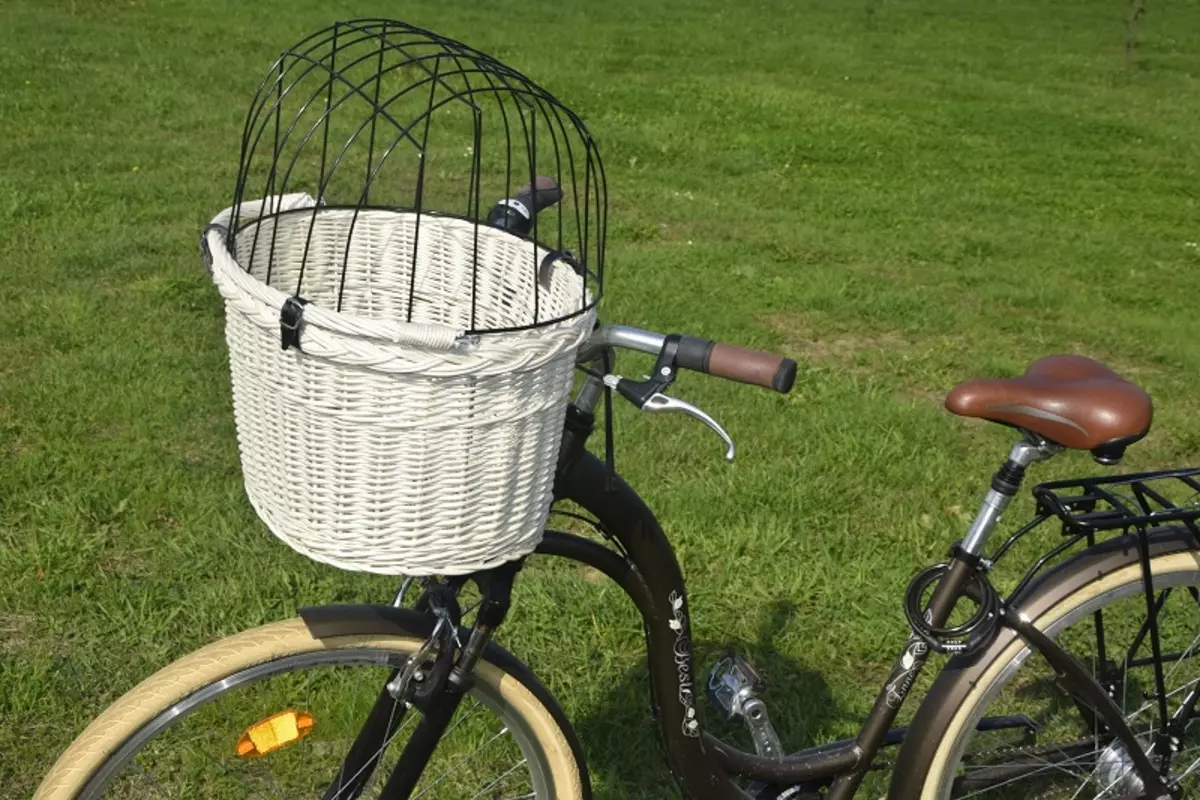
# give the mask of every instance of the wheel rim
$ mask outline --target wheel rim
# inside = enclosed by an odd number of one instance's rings
[[[1140,796],[1140,782],[1123,747],[1098,729],[1082,730],[1083,711],[1051,693],[1050,668],[1027,647],[1007,660],[967,717],[952,748],[950,761],[956,768],[943,770],[937,796],[968,798],[1045,797],[1120,799]],[[1088,599],[1045,628],[1045,632],[1063,644],[1089,669],[1097,666],[1093,612],[1104,607],[1107,658],[1119,665],[1126,661],[1147,613],[1140,575],[1138,581],[1128,581]],[[1169,715],[1175,713],[1200,682],[1200,599],[1195,592],[1200,574],[1193,571],[1155,575],[1155,593],[1170,591],[1161,613],[1163,648],[1164,662]],[[1153,665],[1131,666],[1113,698],[1148,750],[1158,729],[1157,701],[1142,699],[1141,692],[1154,686]],[[1169,775],[1194,793],[1200,785],[1200,730],[1193,713],[1179,752],[1172,761]],[[1034,743],[996,741],[995,735],[974,732],[980,718],[1015,713],[1028,714],[1039,726]],[[1149,636],[1145,636],[1133,660],[1150,655]],[[1073,737],[1066,734],[1073,724],[1080,728]],[[1090,632],[1091,651],[1085,645]]]
[[[343,759],[380,690],[413,649],[360,647],[293,654],[242,669],[185,697],[161,713],[126,740],[88,781],[80,798],[181,798],[320,798],[337,775]],[[479,680],[463,701],[411,797],[432,800],[436,798],[551,798],[551,771],[529,725],[491,684]],[[315,719],[311,734],[256,759],[236,756],[237,738],[249,727],[272,714],[291,710],[304,711]],[[420,715],[397,702],[390,712],[405,715],[391,739],[380,743],[380,762],[361,798],[376,797]]]

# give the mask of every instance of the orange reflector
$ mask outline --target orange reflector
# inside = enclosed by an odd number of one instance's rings
[[[314,720],[311,714],[289,710],[269,717],[249,727],[240,737],[236,746],[236,752],[239,757],[250,758],[264,755],[301,739],[313,730]]]

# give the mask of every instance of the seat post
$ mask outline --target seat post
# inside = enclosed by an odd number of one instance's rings
[[[1024,437],[1013,446],[1007,459],[993,477],[991,486],[961,546],[963,553],[977,557],[981,556],[987,540],[1007,507],[1020,488],[1027,466],[1032,463],[1048,459],[1062,450],[1061,446],[1048,441],[1035,434],[1025,432]]]

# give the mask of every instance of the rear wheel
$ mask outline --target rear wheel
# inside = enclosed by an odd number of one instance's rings
[[[397,700],[385,711],[399,721],[377,745],[378,765],[362,794],[332,790],[346,756],[390,676],[425,642],[423,634],[385,636],[377,635],[316,639],[298,618],[262,627],[221,640],[172,664],[130,691],[104,712],[63,753],[38,790],[37,800],[88,798],[322,798],[377,797],[419,718],[418,711]],[[411,798],[579,800],[587,796],[584,764],[547,692],[531,675],[485,658],[477,665],[475,685],[460,704]],[[286,743],[271,751],[271,736]]]
[[[931,705],[950,701],[954,706],[941,711],[946,725],[929,741],[904,746],[913,763],[893,787],[894,796],[932,798],[1136,798],[1142,796],[1142,784],[1123,746],[1106,730],[1091,706],[1068,692],[1049,665],[1020,639],[1012,638],[962,674],[956,686],[931,693]],[[1161,729],[1141,565],[1127,555],[1125,564],[1108,572],[1080,575],[1089,580],[1047,608],[1032,622],[1064,647],[1104,684],[1148,753]],[[1181,786],[1185,796],[1200,792],[1200,729],[1192,709],[1200,684],[1200,557],[1194,549],[1155,556],[1151,563],[1161,637],[1168,717],[1179,717],[1180,743],[1163,774]],[[1022,733],[977,731],[984,717],[1025,716],[1033,724]],[[1100,648],[1096,615],[1101,613],[1104,647]]]

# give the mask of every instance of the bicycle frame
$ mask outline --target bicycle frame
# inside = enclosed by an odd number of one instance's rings
[[[705,732],[695,692],[697,681],[692,657],[690,615],[682,571],[670,543],[648,507],[629,486],[605,473],[595,474],[600,463],[584,457],[586,442],[593,430],[595,406],[604,391],[596,375],[588,377],[569,411],[560,457],[556,497],[601,491],[621,494],[614,506],[630,516],[605,534],[617,544],[617,551],[566,533],[548,532],[537,552],[582,562],[604,573],[622,587],[643,616],[654,705],[672,774],[695,800],[725,800],[747,796],[733,781],[733,775],[772,784],[831,783],[826,799],[845,800],[854,795],[929,656],[929,645],[915,634],[908,638],[856,739],[819,746],[775,760],[736,749]],[[1062,448],[1028,437],[1016,445],[989,490],[961,546],[956,548],[945,575],[936,585],[926,610],[926,620],[936,628],[944,625],[978,569],[986,540],[1019,487],[1027,464],[1050,457]],[[1065,674],[1095,706],[1109,729],[1127,748],[1150,790],[1167,791],[1117,706],[1095,679],[1067,652],[1021,617],[1002,613],[998,624],[1013,629],[1060,672]],[[598,330],[583,358],[599,356],[615,345],[650,353],[662,344],[658,335],[616,326]]]
[[[607,488],[604,463],[581,452],[586,438],[578,424],[569,426],[564,448],[565,472],[560,473],[559,494],[593,498],[623,516],[605,532],[617,546],[616,550],[571,534],[549,531],[536,552],[581,562],[607,575],[625,591],[644,619],[654,708],[672,772],[689,796],[698,800],[744,800],[747,796],[733,781],[734,776],[771,784],[832,783],[826,797],[835,800],[852,798],[929,655],[925,642],[914,636],[908,639],[857,738],[815,747],[776,760],[737,750],[704,731],[695,694],[696,681],[691,649],[690,615],[682,572],[670,542],[644,502],[619,477]],[[1147,781],[1147,788],[1167,792],[1115,703],[1074,657],[1019,616],[1006,613],[999,624],[1014,630],[1055,667],[1066,673],[1096,708],[1114,736],[1126,745]],[[944,624],[974,571],[968,560],[956,557],[931,599],[928,613],[934,625]],[[573,463],[568,453],[577,448]]]

